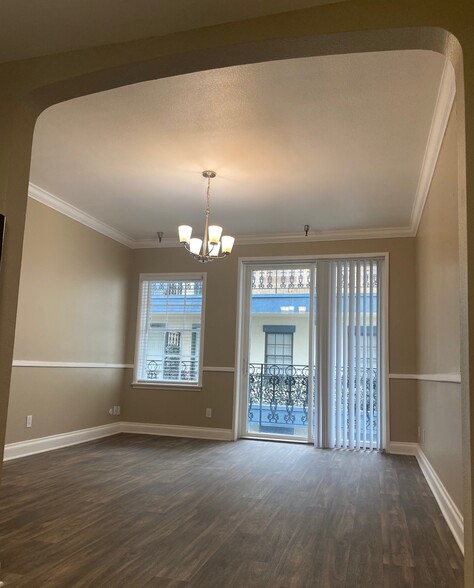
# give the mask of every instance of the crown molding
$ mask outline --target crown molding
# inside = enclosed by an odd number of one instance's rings
[[[38,186],[30,182],[28,190],[28,196],[51,208],[108,237],[120,243],[132,248],[135,241],[123,233],[68,203]]]
[[[435,108],[428,137],[411,215],[410,224],[413,236],[416,236],[429,192],[434,173],[454,102],[456,92],[455,77],[454,69],[448,59],[446,59],[441,79]]]
[[[288,243],[297,243],[327,241],[352,240],[386,238],[390,238],[409,237],[413,236],[411,227],[390,227],[386,228],[346,230],[318,231],[311,233],[306,236],[300,233],[278,233],[259,235],[236,235],[236,246],[247,245]],[[163,238],[161,244],[155,239],[150,239],[136,240],[133,245],[133,249],[159,248],[180,247],[177,238]]]
[[[28,193],[30,197],[88,227],[132,249],[161,248],[179,247],[178,237],[164,237],[160,244],[157,238],[151,239],[134,239],[84,212],[54,195],[34,184],[30,183]],[[315,231],[307,236],[301,233],[278,233],[263,235],[246,235],[236,236],[236,245],[276,244],[281,243],[296,243],[326,241],[353,240],[383,238],[412,237],[413,233],[411,227],[388,227],[386,228],[343,230]]]
[[[110,238],[132,249],[163,248],[180,247],[177,237],[164,237],[160,244],[157,238],[136,240],[77,208],[38,186],[30,182],[28,193],[29,197]],[[350,240],[409,237],[413,236],[411,227],[387,228],[346,230],[316,231],[306,236],[301,233],[278,233],[263,235],[248,235],[236,236],[236,245],[247,245],[328,241]]]

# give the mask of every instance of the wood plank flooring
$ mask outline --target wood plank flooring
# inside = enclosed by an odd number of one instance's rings
[[[0,496],[0,578],[7,587],[62,588],[78,587],[181,588],[322,588],[462,587],[463,583],[463,559],[414,458],[363,452],[316,450],[310,446],[245,440],[233,443],[121,434],[113,437],[5,463]]]

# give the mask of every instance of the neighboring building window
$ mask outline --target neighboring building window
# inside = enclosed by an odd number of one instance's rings
[[[265,363],[273,365],[286,366],[293,364],[293,335],[295,330],[295,326],[289,325],[264,325],[263,329],[265,333]]]
[[[175,275],[145,274],[140,277],[140,282],[135,379],[135,383],[162,383],[200,385],[202,369],[201,353],[202,327],[202,314],[204,303],[204,277],[200,275]]]

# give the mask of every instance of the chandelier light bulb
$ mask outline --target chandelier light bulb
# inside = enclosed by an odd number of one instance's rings
[[[181,243],[188,243],[188,245],[191,238],[192,231],[192,227],[188,225],[182,225],[178,227],[179,237],[180,244]]]
[[[202,240],[198,238],[191,238],[189,242],[189,247],[191,252],[195,255],[199,255],[201,251],[202,244]]]
[[[211,225],[208,230],[209,238],[209,243],[214,245],[218,243],[219,243],[222,232],[222,227],[215,225]]]
[[[225,254],[230,254],[232,250],[235,241],[234,237],[225,235],[227,236],[222,236],[222,252]]]

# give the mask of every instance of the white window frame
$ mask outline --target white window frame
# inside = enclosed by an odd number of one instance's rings
[[[135,346],[135,356],[132,388],[177,389],[189,389],[198,390],[202,389],[203,371],[204,343],[205,319],[206,295],[206,273],[147,273],[139,275],[137,315]],[[147,381],[137,379],[138,371],[141,327],[142,305],[142,294],[143,282],[150,281],[195,281],[202,280],[202,305],[200,335],[200,347],[198,371],[198,382],[185,382]]]

